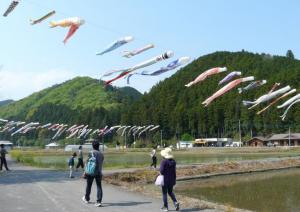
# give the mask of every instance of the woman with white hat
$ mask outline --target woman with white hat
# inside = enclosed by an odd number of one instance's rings
[[[175,195],[173,191],[173,188],[176,183],[176,161],[173,159],[172,150],[171,148],[165,148],[165,149],[161,151],[161,155],[163,158],[160,165],[160,172],[164,177],[164,184],[162,187],[163,201],[164,205],[162,208],[163,211],[168,211],[168,206],[167,193],[170,196],[174,204],[176,211],[180,210],[179,209],[179,204],[176,199]]]

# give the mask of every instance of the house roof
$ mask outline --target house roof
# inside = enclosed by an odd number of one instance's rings
[[[249,142],[255,139],[263,141],[267,141],[268,139],[264,137],[260,136],[256,136],[258,137],[254,137],[247,141]]]
[[[56,147],[60,146],[56,143],[55,142],[51,143],[45,146],[48,147]]]
[[[276,134],[273,135],[269,138],[267,139],[271,141],[274,140],[289,140],[289,138],[290,137],[290,139],[293,140],[300,140],[300,133],[293,133],[291,134],[289,135],[291,136],[288,135],[290,134]]]
[[[0,144],[8,145],[12,145],[14,144],[9,141],[0,141]]]

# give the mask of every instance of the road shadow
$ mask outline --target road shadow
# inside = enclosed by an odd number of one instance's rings
[[[103,203],[102,206],[105,207],[111,207],[115,206],[122,207],[128,207],[140,205],[147,204],[152,204],[152,202],[142,202],[128,201],[128,202],[112,203]]]
[[[72,181],[77,180],[81,177],[82,173],[81,171],[79,172],[74,172],[74,174],[75,178],[70,179],[69,176],[69,172],[67,171],[42,170],[28,170],[24,169],[12,170],[14,169],[10,170],[12,171],[6,172],[5,171],[0,174],[0,185],[19,184],[31,183],[40,182],[47,182]]]
[[[208,210],[206,209],[195,208],[192,208],[188,209],[180,209],[181,212],[190,212],[203,211]]]
[[[118,206],[123,207],[127,207],[139,205],[150,204],[152,204],[152,202],[138,202],[128,201],[128,202],[110,203],[103,203],[102,206],[105,207]]]

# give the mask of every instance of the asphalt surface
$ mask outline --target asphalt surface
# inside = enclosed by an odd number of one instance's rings
[[[94,182],[91,195],[91,204],[84,204],[81,199],[84,194],[85,186],[85,180],[79,178],[81,172],[75,172],[75,179],[68,179],[68,172],[47,170],[24,166],[22,166],[13,162],[8,158],[8,164],[12,171],[8,172],[4,171],[0,172],[0,212],[15,212],[19,211],[42,212],[82,212],[105,211],[113,212],[116,211],[135,211],[150,212],[159,211],[162,205],[161,200],[153,198],[147,197],[139,193],[130,192],[118,187],[106,184],[103,183],[103,207],[98,208],[94,206],[96,195],[96,186]],[[200,211],[197,209],[184,209],[183,211]]]

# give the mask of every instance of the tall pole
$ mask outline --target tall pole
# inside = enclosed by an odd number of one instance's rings
[[[161,133],[161,148],[162,146],[162,130],[160,131]]]
[[[125,145],[125,148],[127,148],[126,139],[126,131],[125,133],[125,143],[124,141]]]
[[[240,144],[241,142],[241,130],[240,119],[239,121],[239,132]]]
[[[289,129],[289,146],[291,146],[291,141],[290,136],[291,138],[290,126]]]

